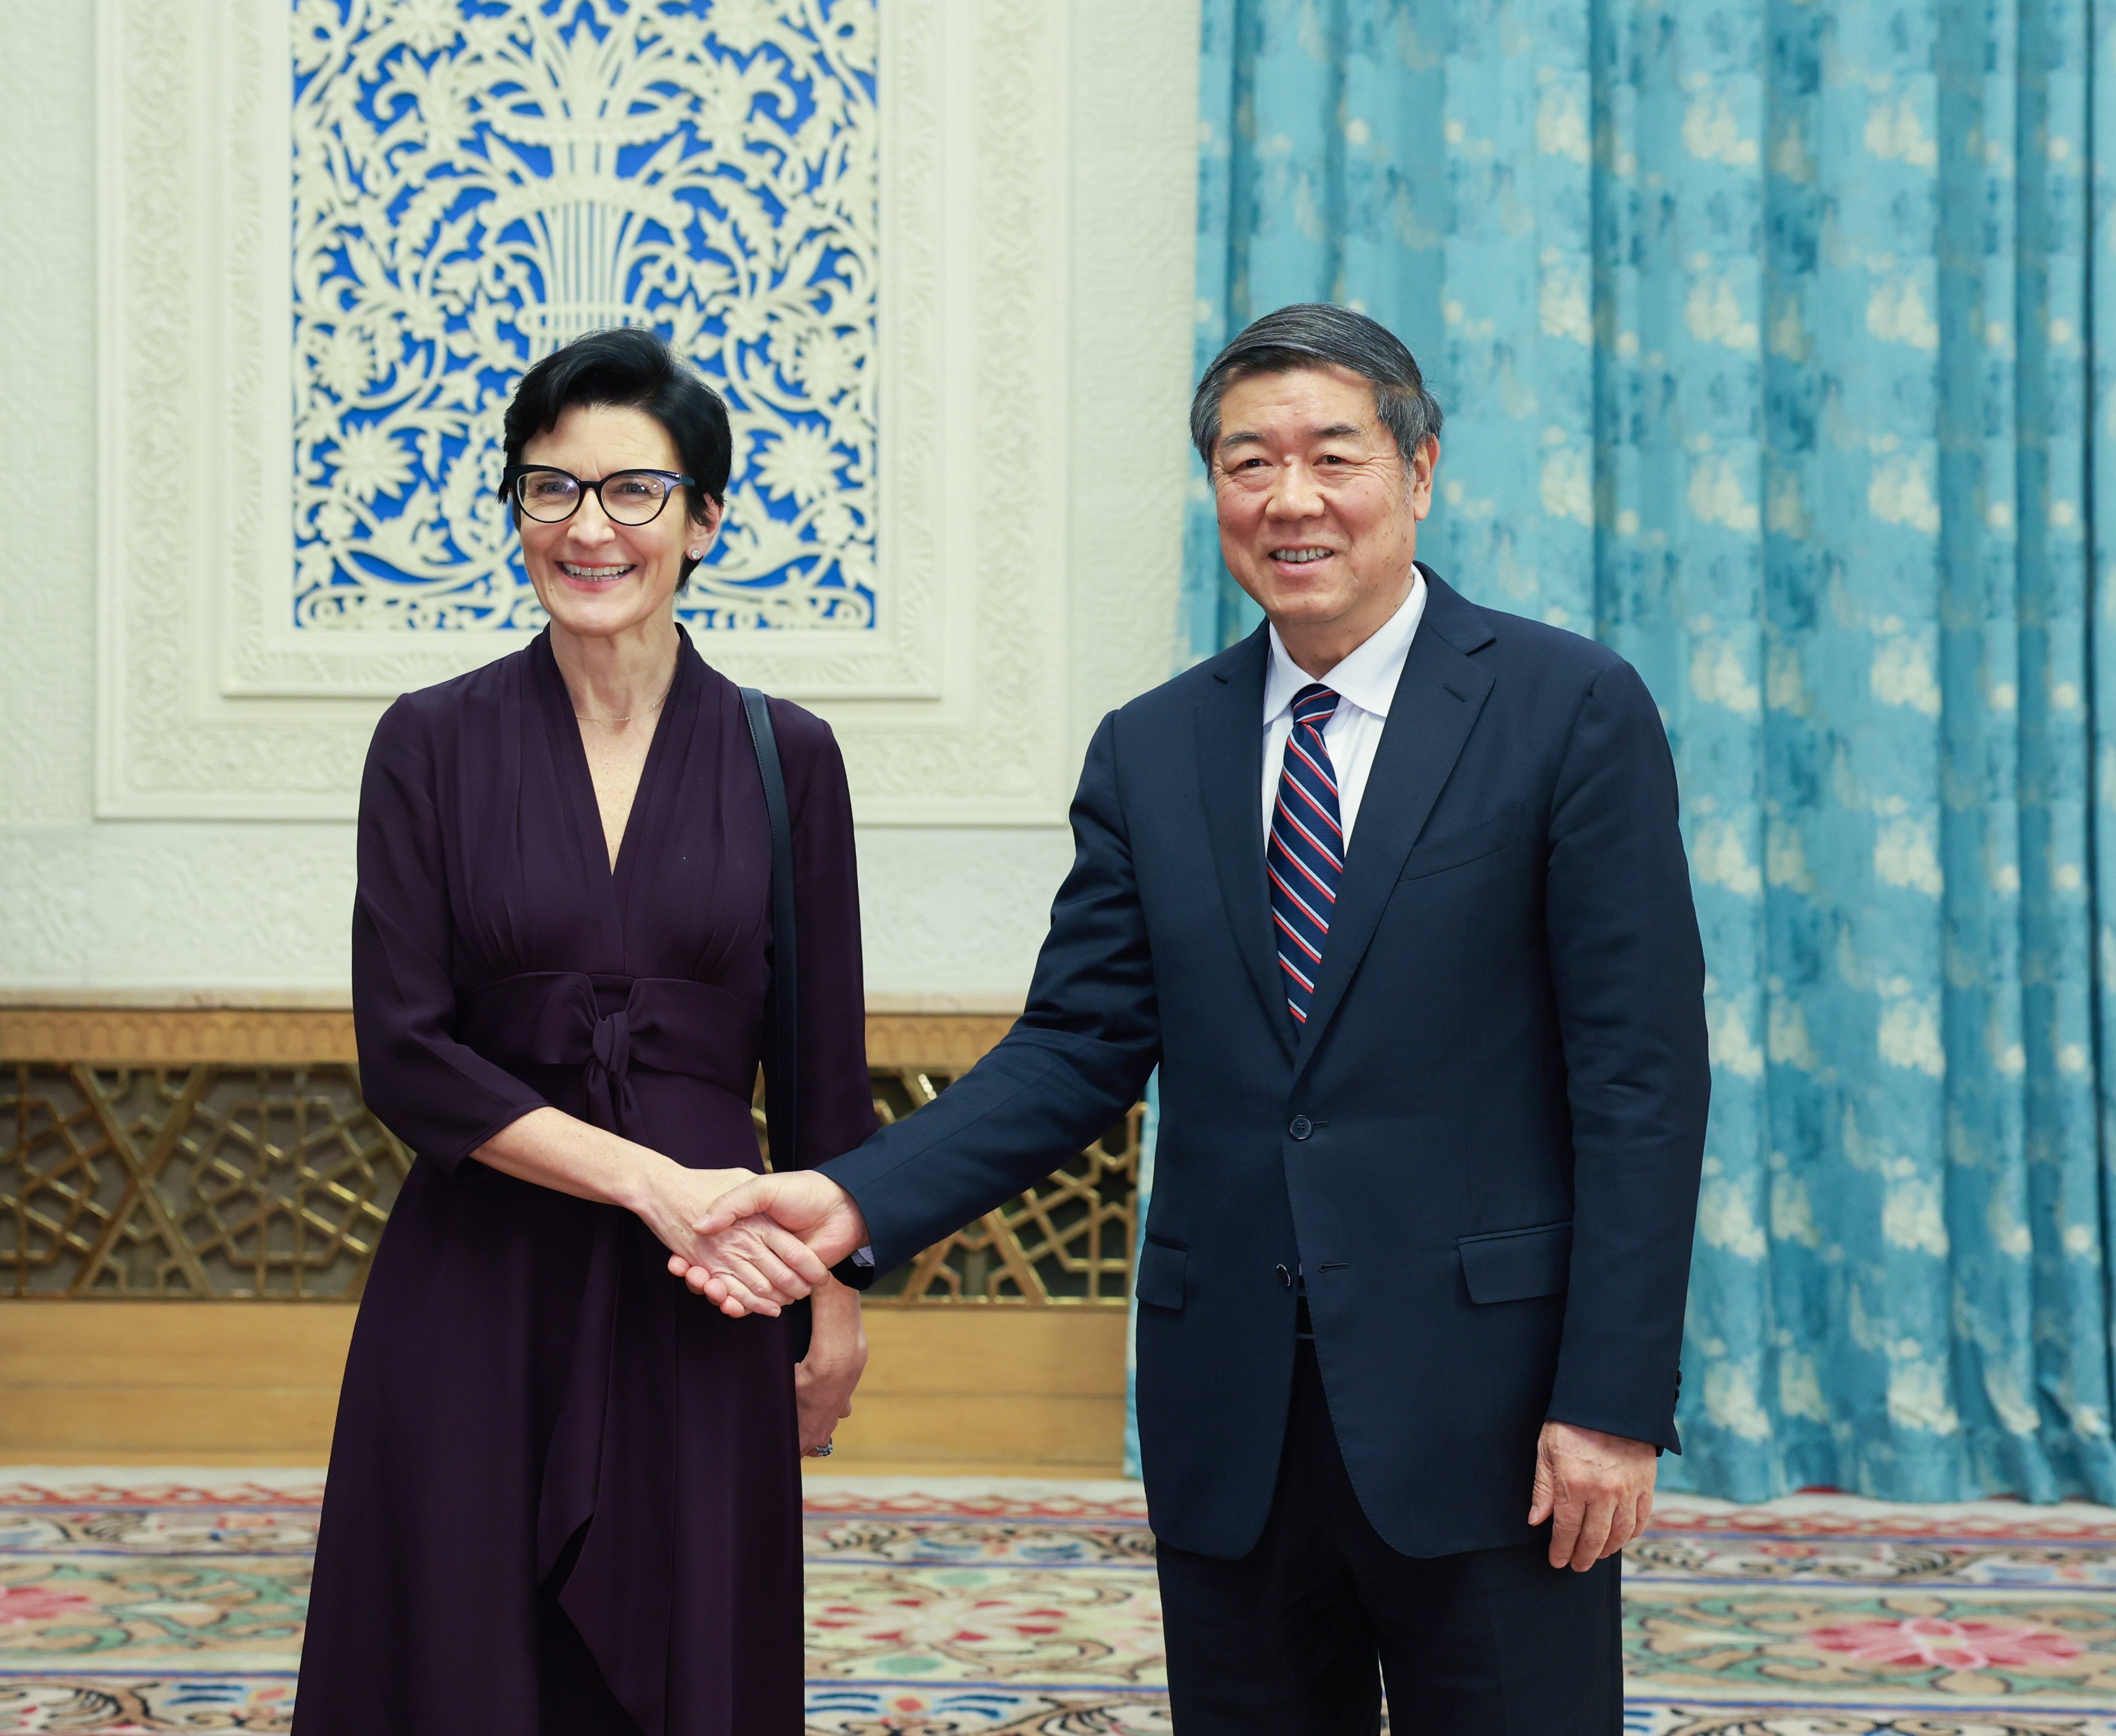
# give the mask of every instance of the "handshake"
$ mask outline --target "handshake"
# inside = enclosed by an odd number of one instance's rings
[[[670,1253],[669,1270],[733,1319],[754,1314],[773,1315],[828,1281],[830,1269],[870,1241],[864,1218],[849,1192],[833,1181],[814,1171],[791,1171],[752,1177],[718,1195],[702,1214],[691,1219],[684,1251]]]

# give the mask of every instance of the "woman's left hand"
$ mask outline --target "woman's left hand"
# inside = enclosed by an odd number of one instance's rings
[[[829,1444],[838,1423],[852,1414],[852,1396],[867,1364],[867,1351],[857,1293],[830,1280],[812,1295],[813,1333],[808,1354],[795,1368],[799,1449],[803,1457],[812,1456]]]

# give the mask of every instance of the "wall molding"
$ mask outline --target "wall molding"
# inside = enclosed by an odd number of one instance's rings
[[[368,735],[387,698],[484,662],[521,642],[520,633],[298,633],[291,625],[291,489],[265,486],[290,452],[286,259],[289,20],[283,0],[180,8],[161,0],[97,0],[99,444],[97,813],[101,818],[342,819],[352,817]],[[731,675],[808,702],[830,720],[844,745],[859,817],[867,824],[1055,824],[1070,789],[1065,472],[1067,283],[1069,8],[1024,0],[890,0],[881,27],[880,593],[890,624],[872,635],[786,631],[715,635],[704,648]]]
[[[358,1057],[349,1006],[210,1006],[127,1004],[106,997],[102,1005],[0,1005],[0,1061],[95,1066],[356,1065]],[[1010,1013],[894,1011],[871,1009],[866,1021],[869,1065],[877,1068],[927,1067],[952,1073],[969,1068],[1004,1036],[1014,1020]]]

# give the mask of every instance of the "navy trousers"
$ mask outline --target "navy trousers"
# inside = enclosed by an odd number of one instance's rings
[[[1621,1736],[1622,1709],[1619,1556],[1580,1573],[1550,1567],[1543,1538],[1518,1546],[1427,1559],[1401,1555],[1380,1539],[1362,1510],[1340,1455],[1312,1342],[1299,1344],[1291,1409],[1271,1515],[1256,1549],[1231,1562],[1160,1545],[1159,1563],[1174,1722],[1178,1736],[1376,1736],[1385,1682],[1392,1736]]]

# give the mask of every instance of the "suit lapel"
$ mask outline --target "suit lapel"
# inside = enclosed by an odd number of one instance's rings
[[[1480,613],[1421,565],[1430,589],[1425,610],[1405,664],[1359,807],[1310,1007],[1295,1050],[1296,1069],[1305,1066],[1336,1011],[1368,946],[1410,851],[1456,763],[1493,684],[1493,678],[1468,655],[1493,637]]]
[[[1238,953],[1266,1007],[1267,1021],[1290,1056],[1294,1040],[1279,976],[1265,871],[1262,820],[1263,737],[1262,709],[1268,652],[1266,628],[1258,628],[1213,675],[1220,684],[1196,707],[1195,720],[1202,803],[1220,891]]]

